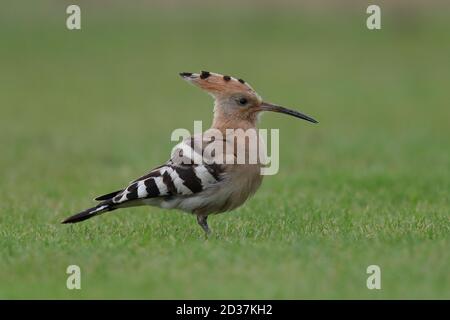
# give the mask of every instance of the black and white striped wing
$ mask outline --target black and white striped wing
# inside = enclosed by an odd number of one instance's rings
[[[121,204],[129,201],[161,197],[184,196],[188,196],[202,191],[208,188],[212,185],[220,181],[220,173],[219,166],[213,165],[176,165],[168,163],[168,164],[158,168],[141,178],[132,182],[127,188],[113,197],[112,200],[114,204]]]
[[[188,142],[181,143],[176,151],[184,151],[184,157],[183,152],[174,154],[181,155],[181,157],[172,157],[165,165],[155,168],[147,174],[133,181],[127,188],[96,198],[96,200],[111,200],[113,204],[121,205],[131,201],[160,197],[187,196],[195,194],[207,189],[222,180],[223,170],[222,166],[215,164],[208,164],[201,162],[195,162],[191,159],[192,155],[197,156],[199,150],[193,151],[194,140],[187,140]],[[189,157],[185,156],[189,153]]]

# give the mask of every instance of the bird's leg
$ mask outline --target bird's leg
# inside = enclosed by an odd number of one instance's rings
[[[211,232],[207,223],[207,215],[197,215],[197,221],[200,226],[201,226],[204,231],[207,237]]]

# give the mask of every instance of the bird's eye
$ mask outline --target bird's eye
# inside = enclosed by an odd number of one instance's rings
[[[240,98],[238,101],[240,105],[246,105],[248,102],[249,101],[245,98]]]

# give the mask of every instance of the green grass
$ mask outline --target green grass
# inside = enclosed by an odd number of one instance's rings
[[[437,9],[406,17],[384,12],[382,31],[370,32],[364,26],[365,15],[338,11],[334,14],[303,13],[300,8],[271,10],[194,8],[170,9],[150,6],[106,9],[83,2],[82,31],[65,31],[65,3],[55,2],[38,7],[15,4],[0,13],[2,48],[0,55],[0,167],[0,298],[371,298],[450,298],[450,222],[449,218],[450,162],[450,74],[449,15]],[[193,129],[193,120],[211,121],[212,103],[208,96],[178,79],[177,72],[207,70],[243,77],[267,100],[297,108],[321,121],[317,126],[278,115],[264,115],[261,127],[280,128],[280,173],[266,178],[259,192],[240,209],[210,218],[213,236],[207,241],[191,215],[153,208],[125,209],[72,226],[58,224],[66,216],[93,204],[92,197],[114,190],[167,159],[171,149],[170,134],[175,127]],[[65,269],[70,264],[82,267],[82,290],[67,291]],[[378,264],[382,271],[382,291],[366,289],[367,265]]]

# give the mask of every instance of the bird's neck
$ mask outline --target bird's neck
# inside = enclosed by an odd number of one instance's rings
[[[211,128],[220,130],[220,131],[224,132],[228,129],[241,129],[245,130],[249,129],[253,129],[257,127],[257,115],[249,117],[239,114],[228,114],[217,108],[215,109],[213,121]]]

